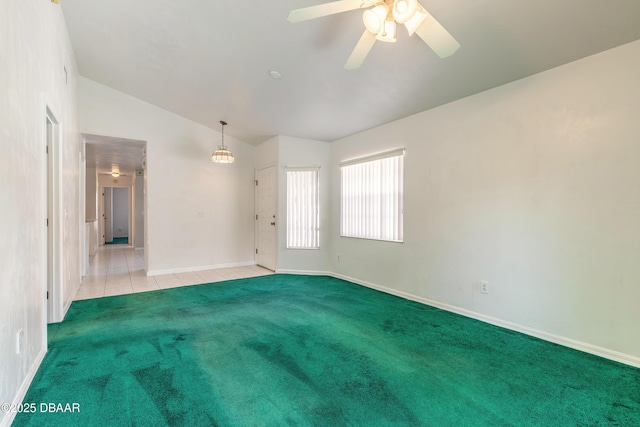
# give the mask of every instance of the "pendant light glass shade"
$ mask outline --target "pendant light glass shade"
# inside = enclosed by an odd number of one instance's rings
[[[224,121],[220,121],[222,128],[222,140],[221,144],[217,150],[212,154],[211,158],[214,163],[230,164],[234,162],[234,157],[233,155],[224,144],[224,126],[228,124]]]
[[[220,163],[229,164],[234,162],[234,157],[232,153],[225,147],[220,146],[220,148],[213,153],[212,156],[212,161],[215,163]]]

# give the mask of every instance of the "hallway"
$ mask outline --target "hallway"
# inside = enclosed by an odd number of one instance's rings
[[[272,274],[274,272],[259,266],[247,266],[154,276],[147,276],[144,270],[144,252],[125,245],[100,245],[96,254],[90,261],[90,267],[74,299],[79,300],[134,293],[206,283]]]

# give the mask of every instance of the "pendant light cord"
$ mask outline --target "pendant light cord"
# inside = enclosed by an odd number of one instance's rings
[[[221,131],[222,137],[222,143],[221,148],[224,149],[226,148],[224,144],[224,126],[227,125],[227,122],[223,121],[220,121],[220,122],[222,126],[222,133]]]

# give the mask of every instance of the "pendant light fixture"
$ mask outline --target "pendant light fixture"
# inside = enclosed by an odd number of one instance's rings
[[[221,144],[216,151],[212,154],[211,158],[214,163],[218,163],[229,164],[234,162],[234,157],[233,155],[224,144],[224,126],[228,124],[224,121],[220,121],[222,128],[221,135],[222,133],[222,139]]]

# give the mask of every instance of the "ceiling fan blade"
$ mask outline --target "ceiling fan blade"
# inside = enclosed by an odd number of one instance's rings
[[[366,57],[373,46],[376,40],[375,35],[371,33],[366,29],[352,52],[350,56],[345,64],[344,68],[348,70],[352,70],[360,67]]]
[[[292,10],[289,14],[287,18],[289,22],[295,23],[326,16],[353,10],[363,7],[367,7],[370,1],[362,0],[341,0],[300,9]]]
[[[420,26],[416,29],[415,33],[441,58],[447,57],[455,53],[461,45],[434,17],[428,13],[426,18]]]

